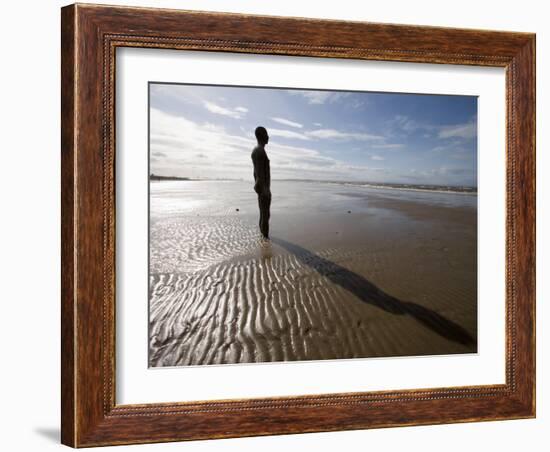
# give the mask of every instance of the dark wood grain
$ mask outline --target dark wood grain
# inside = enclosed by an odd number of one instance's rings
[[[75,447],[321,431],[534,417],[535,411],[535,37],[531,34],[287,18],[87,5],[72,5],[62,9],[62,443]],[[506,383],[502,385],[221,401],[120,406],[115,404],[115,206],[114,73],[116,48],[124,46],[270,54],[506,67],[507,142],[506,295]]]
[[[75,65],[74,52],[75,46],[74,31],[74,8],[63,8],[62,12],[61,45],[61,71],[62,75],[61,90],[62,94],[61,103],[62,118],[61,145],[61,250],[62,263],[61,276],[61,345],[61,389],[62,393],[61,404],[61,410],[63,418],[61,432],[61,439],[64,444],[76,444],[74,424],[75,420],[75,406],[76,388],[74,384],[75,369],[74,352],[75,335],[74,320],[75,313],[74,278],[74,252],[75,248],[74,231],[75,220],[74,213],[74,162],[76,146],[74,142],[75,134],[75,108],[74,104],[75,96],[74,84],[75,80]]]

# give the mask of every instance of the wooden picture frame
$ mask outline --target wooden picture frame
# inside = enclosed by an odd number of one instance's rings
[[[62,443],[75,447],[187,440],[491,420],[535,417],[535,34],[321,20],[75,4],[62,8],[62,367]],[[119,47],[139,47],[282,55],[504,67],[506,74],[506,384],[498,385],[461,387],[200,402],[175,401],[171,403],[140,405],[116,405],[115,400],[115,123],[115,50]]]

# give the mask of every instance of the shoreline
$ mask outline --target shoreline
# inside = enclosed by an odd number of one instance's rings
[[[310,184],[328,184],[344,186],[378,189],[413,191],[430,193],[453,194],[464,194],[477,196],[478,192],[477,187],[457,186],[456,189],[449,189],[449,186],[442,186],[436,185],[430,186],[434,188],[426,188],[428,186],[424,184],[372,183],[368,182],[317,180],[272,179],[272,182],[290,182]],[[183,177],[158,176],[148,178],[150,182],[248,182],[241,179],[195,179]]]

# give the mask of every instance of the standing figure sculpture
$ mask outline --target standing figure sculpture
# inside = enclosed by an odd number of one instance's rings
[[[269,140],[268,133],[264,127],[259,126],[255,130],[255,135],[258,143],[251,155],[254,168],[254,181],[255,179],[254,189],[258,196],[258,201],[260,213],[259,228],[264,238],[269,238],[269,226],[271,198],[270,183],[270,162],[265,151],[265,147]]]

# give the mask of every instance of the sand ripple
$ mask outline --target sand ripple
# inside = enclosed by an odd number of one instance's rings
[[[150,277],[150,345],[149,362],[151,366],[170,366],[283,361],[475,352],[476,322],[475,284],[464,284],[459,278],[455,282],[427,292],[421,269],[407,268],[398,284],[391,278],[392,296],[382,291],[388,284],[386,268],[399,271],[400,259],[392,260],[390,253],[381,254],[365,249],[328,249],[315,254],[291,244],[279,243],[287,251],[272,257],[226,261],[213,265],[224,252],[233,257],[237,248],[245,254],[249,249],[244,242],[257,243],[253,232],[237,222],[223,225],[223,237],[219,236],[221,230],[202,229],[199,219],[193,225],[191,234],[178,235],[181,241],[196,233],[196,242],[179,244],[180,249],[169,257],[170,265],[166,265],[166,250]],[[182,266],[190,254],[193,258],[195,271],[175,273],[173,269]],[[231,245],[224,249],[228,226],[231,231]],[[409,301],[393,298],[393,293],[407,296]],[[180,234],[179,229],[163,236],[170,237]],[[209,247],[197,248],[198,243],[208,243]],[[161,227],[178,227],[167,224]],[[170,244],[164,243],[165,251]]]
[[[151,230],[150,245],[150,273],[177,273],[202,270],[221,262],[249,253],[256,247],[258,240],[257,232],[249,225],[236,217],[217,217],[215,221],[208,217],[185,217],[181,218],[172,218],[155,222],[154,226]]]

